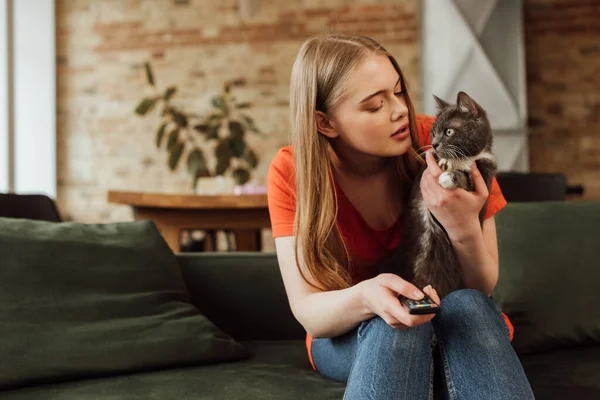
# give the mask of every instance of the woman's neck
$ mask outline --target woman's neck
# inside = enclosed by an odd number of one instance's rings
[[[375,156],[362,153],[344,146],[336,146],[332,144],[330,150],[333,167],[337,173],[350,177],[357,178],[366,178],[382,174],[387,171],[389,164],[389,159],[385,157]]]

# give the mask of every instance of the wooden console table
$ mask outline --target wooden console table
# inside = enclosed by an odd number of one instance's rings
[[[180,234],[182,229],[215,230],[230,230],[236,233],[237,251],[260,251],[260,228],[271,228],[266,195],[185,195],[118,191],[108,191],[108,202],[130,205],[133,209],[135,220],[149,219],[153,221],[171,248],[175,252],[180,252]]]

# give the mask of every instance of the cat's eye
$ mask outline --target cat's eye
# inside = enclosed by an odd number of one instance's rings
[[[452,136],[455,132],[455,130],[451,128],[449,128],[445,130],[445,135],[448,136]]]

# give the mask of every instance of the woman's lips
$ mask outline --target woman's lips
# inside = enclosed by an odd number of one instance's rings
[[[408,125],[408,124],[402,127],[391,136],[393,139],[400,140],[406,139],[409,136],[410,132]]]

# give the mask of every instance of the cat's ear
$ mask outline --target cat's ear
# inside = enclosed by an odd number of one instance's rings
[[[440,110],[440,111],[450,106],[450,104],[441,99],[435,95],[433,95],[434,98],[436,102],[438,110]]]
[[[464,92],[460,91],[457,96],[457,105],[461,111],[465,112],[469,112],[476,117],[483,117],[484,113],[483,109],[469,96]]]

